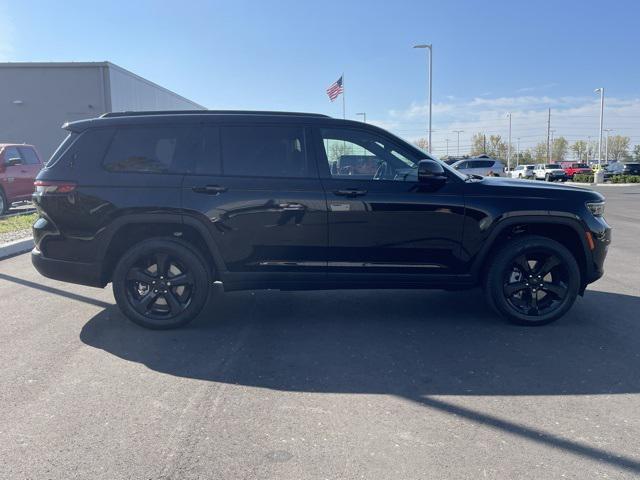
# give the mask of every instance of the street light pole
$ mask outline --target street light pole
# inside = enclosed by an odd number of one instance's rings
[[[516,160],[517,164],[519,164],[520,158],[520,137],[517,137],[517,141],[516,156]]]
[[[460,155],[460,151],[459,147],[460,147],[459,141],[460,137],[460,133],[462,133],[465,131],[461,130],[455,130],[452,132],[457,134],[457,154],[458,158]]]
[[[507,163],[507,171],[511,171],[511,145],[512,123],[512,116],[511,112],[507,112],[506,116],[508,117],[509,121],[509,129],[508,142]]]
[[[428,152],[431,153],[432,151],[432,55],[432,44],[420,44],[414,46],[414,48],[428,49],[429,53],[428,72],[428,80],[429,102],[428,129]]]
[[[356,115],[361,116],[363,116],[363,122],[366,123],[367,123],[366,116],[366,112],[359,112],[361,113],[356,113]]]
[[[609,160],[608,155],[609,137],[609,133],[613,131],[612,129],[608,128],[603,130],[606,132],[605,151],[605,157],[604,159],[606,164]]]
[[[603,124],[604,102],[604,87],[594,89],[594,93],[600,93],[600,109],[599,132],[598,157],[598,167],[601,168],[602,158],[602,150],[603,128]]]

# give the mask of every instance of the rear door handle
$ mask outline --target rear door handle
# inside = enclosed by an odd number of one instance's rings
[[[196,193],[200,193],[212,195],[217,195],[226,192],[228,188],[217,185],[206,185],[204,186],[196,186],[191,189]]]
[[[340,196],[352,197],[363,196],[367,194],[367,190],[355,189],[340,189],[342,190],[338,190],[334,191],[334,194]]]

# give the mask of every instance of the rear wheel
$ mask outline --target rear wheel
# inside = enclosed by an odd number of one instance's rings
[[[144,327],[154,329],[169,329],[183,326],[195,318],[201,311],[207,300],[210,282],[210,276],[204,260],[200,254],[184,242],[174,239],[150,239],[137,244],[124,254],[116,266],[113,276],[113,289],[117,304],[123,313],[132,321]]]
[[[549,323],[563,316],[575,302],[580,286],[580,272],[576,260],[569,250],[561,244],[548,238],[536,236],[525,236],[511,242],[493,259],[486,276],[485,294],[489,303],[499,314],[513,322],[524,325],[541,325]]]

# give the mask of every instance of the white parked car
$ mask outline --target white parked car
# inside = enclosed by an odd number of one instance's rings
[[[452,164],[452,168],[453,168],[464,174],[487,176],[505,176],[505,166],[501,161],[489,158],[480,158],[478,159],[472,158],[470,159],[461,160]]]
[[[535,165],[532,164],[528,165],[517,165],[514,169],[510,171],[510,178],[530,179],[534,179],[535,175],[534,176],[534,171]]]
[[[539,180],[552,181],[566,181],[567,177],[565,172],[561,165],[557,164],[537,164],[534,169],[535,179]]]

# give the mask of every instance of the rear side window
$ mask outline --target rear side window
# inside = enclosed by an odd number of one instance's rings
[[[110,172],[164,173],[179,173],[185,171],[197,153],[200,137],[196,134],[191,134],[194,129],[187,126],[161,126],[124,127],[117,129],[105,156],[104,167]]]
[[[44,168],[48,168],[54,166],[62,156],[68,149],[78,137],[78,133],[70,132],[65,138],[52,155],[46,163]]]
[[[30,165],[39,165],[40,163],[38,156],[32,148],[24,147],[18,147],[21,153],[24,160],[25,164]]]
[[[222,154],[224,175],[274,177],[304,177],[309,175],[304,133],[303,127],[289,126],[229,126],[221,128]]]
[[[220,175],[222,170],[221,166],[220,145],[220,128],[216,126],[209,126],[205,125],[202,130],[201,144],[199,147],[200,154],[195,166],[195,173],[199,175]]]

